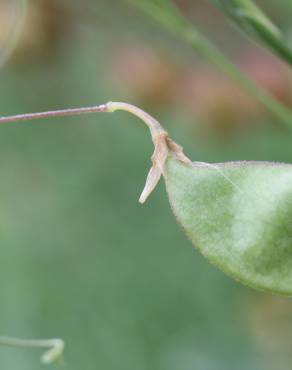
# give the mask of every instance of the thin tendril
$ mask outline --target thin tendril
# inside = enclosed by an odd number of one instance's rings
[[[28,348],[47,348],[48,350],[42,355],[41,359],[43,363],[48,364],[52,363],[58,359],[60,359],[63,353],[65,344],[62,339],[52,339],[30,340],[22,339],[7,337],[0,337],[0,345]]]

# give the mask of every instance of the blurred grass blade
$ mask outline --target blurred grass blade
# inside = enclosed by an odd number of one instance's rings
[[[252,0],[210,0],[220,9],[246,34],[252,39],[257,39],[260,43],[268,48],[289,64],[292,65],[292,51],[285,40],[280,30],[265,14]]]
[[[131,4],[139,8],[167,29],[171,31],[186,42],[191,45],[195,52],[200,54],[207,59],[236,83],[252,96],[262,103],[266,108],[269,111],[283,123],[292,128],[292,111],[260,87],[253,82],[244,74],[219,50],[192,24],[180,13],[171,0],[126,0]]]
[[[17,44],[22,31],[26,16],[27,10],[27,0],[14,0],[13,5],[14,11],[13,20],[11,23],[11,29],[5,40],[2,45],[0,43],[0,68],[8,61],[15,48]]]

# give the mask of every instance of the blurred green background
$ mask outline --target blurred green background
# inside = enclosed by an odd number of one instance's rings
[[[120,113],[104,114],[11,124],[0,127],[0,335],[28,338],[62,337],[66,343],[64,363],[50,368],[121,370],[137,369],[142,370],[284,370],[292,368],[292,300],[257,292],[236,283],[208,263],[192,246],[176,223],[169,207],[163,182],[143,207],[137,201],[149,167],[152,144],[146,128],[135,117]],[[2,115],[99,104],[111,100],[127,101],[138,105],[156,117],[193,160],[216,162],[245,159],[292,162],[292,132],[284,128],[255,102],[179,41],[124,1],[110,0],[30,0],[28,6],[28,13],[14,52],[0,70],[0,107]],[[288,68],[269,53],[247,41],[229,25],[228,21],[206,1],[176,1],[183,11],[231,57],[238,66],[283,103],[292,106],[292,75]],[[0,370],[33,370],[43,368],[39,360],[40,351],[0,347]],[[290,0],[259,2],[288,35],[292,35],[291,22],[292,10]],[[13,0],[0,0],[0,51],[6,47],[12,30],[16,27]]]

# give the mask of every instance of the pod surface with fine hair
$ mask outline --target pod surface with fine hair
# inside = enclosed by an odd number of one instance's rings
[[[194,245],[215,265],[228,275],[245,284],[258,289],[286,295],[292,295],[292,165],[272,162],[230,162],[215,164],[196,162],[189,164],[184,163],[170,156],[166,163],[164,176],[168,195],[172,209],[177,219]]]

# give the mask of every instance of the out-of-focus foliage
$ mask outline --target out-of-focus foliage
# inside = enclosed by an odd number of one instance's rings
[[[292,65],[292,51],[278,28],[265,14],[252,0],[211,0],[230,17],[238,27],[246,33],[252,38],[256,38],[262,42],[266,47],[270,48],[273,52],[291,65]]]
[[[0,334],[29,338],[42,337],[61,337],[66,341],[65,364],[71,370],[122,369],[185,370],[195,369],[206,370],[285,370],[291,367],[292,301],[254,292],[235,283],[213,268],[196,252],[177,226],[169,209],[164,189],[160,187],[143,207],[137,202],[149,164],[152,147],[147,131],[136,119],[124,113],[117,113],[10,125],[0,127],[0,238]],[[95,1],[47,0],[48,4],[63,8],[47,14],[60,28],[61,32],[48,31],[53,37],[39,49],[28,48],[28,53],[16,51],[11,62],[0,71],[0,107],[2,115],[100,103],[110,100],[122,100],[138,103],[161,121],[174,139],[184,145],[186,153],[193,159],[214,162],[241,159],[292,161],[290,134],[274,123],[270,116],[257,105],[251,109],[238,98],[237,106],[233,88],[226,88],[220,73],[193,59],[193,55],[178,41],[172,39],[134,8],[113,0]],[[278,65],[274,58],[251,49],[225,27],[226,19],[218,17],[216,25],[208,15],[211,8],[205,8],[204,16],[210,34],[225,40],[237,63],[253,73],[266,89],[274,92],[287,104],[291,104],[291,85],[287,69]],[[121,55],[129,54],[129,48],[137,50],[143,55],[151,48],[149,60],[157,57],[174,78],[174,82],[161,90],[148,88],[144,96],[122,71],[130,62],[121,62]],[[0,349],[0,369],[40,370],[39,351],[4,348]],[[150,71],[142,66],[132,70],[137,79]],[[187,2],[194,15],[198,5],[203,10],[202,2]],[[282,14],[286,1],[271,4]],[[160,76],[156,63],[149,63],[149,67]],[[200,79],[200,94],[191,92]],[[34,38],[43,34],[40,30],[33,33]]]
[[[0,22],[0,67],[2,67],[10,57],[17,45],[22,33],[23,29],[25,25],[27,12],[27,0],[16,0],[14,1],[3,1],[1,5]]]
[[[0,23],[0,63],[4,63],[10,56],[14,62],[19,59],[22,64],[25,58],[30,62],[36,59],[49,60],[50,56],[55,52],[59,44],[60,36],[70,30],[70,20],[68,16],[67,10],[62,4],[62,2],[42,0],[12,0],[5,0],[1,2]]]
[[[222,52],[194,25],[185,17],[181,14],[171,1],[159,1],[157,2],[141,0],[140,2],[132,1],[132,3],[136,5],[152,18],[169,31],[177,36],[185,43],[190,46],[193,50],[211,63],[223,73],[248,93],[252,97],[257,100],[281,122],[291,128],[292,126],[292,110],[287,108],[269,94],[255,84],[237,69],[227,56]]]

